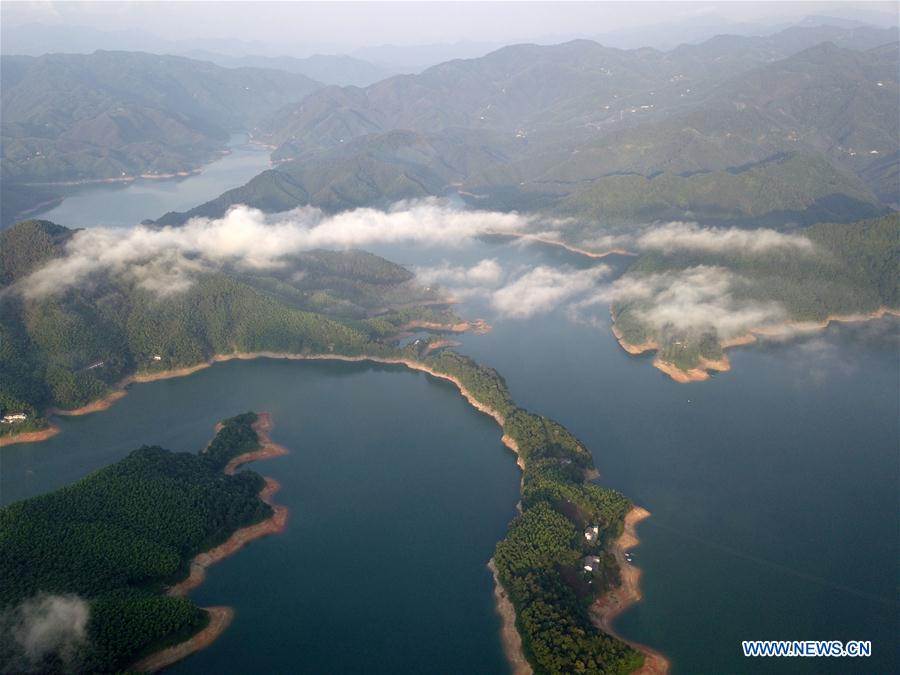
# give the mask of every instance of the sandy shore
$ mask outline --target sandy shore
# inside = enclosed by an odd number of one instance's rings
[[[287,508],[273,503],[272,498],[280,488],[280,484],[272,478],[266,478],[265,484],[258,497],[273,508],[273,515],[262,522],[236,530],[226,541],[210,550],[198,554],[191,560],[189,576],[166,591],[169,595],[183,597],[203,583],[208,567],[235,553],[248,543],[263,536],[282,532],[286,525],[288,514]],[[254,427],[257,432],[261,446],[259,450],[233,457],[222,471],[228,475],[233,475],[241,465],[259,460],[288,454],[288,450],[282,446],[271,442],[268,433],[272,427],[271,416],[267,413],[260,413]]]
[[[34,431],[15,434],[0,437],[0,447],[4,447],[20,443],[26,443],[39,442],[50,438],[61,432],[61,429],[53,424],[44,429]]]
[[[638,344],[629,343],[624,337],[620,329],[613,322],[612,332],[620,345],[626,352],[633,355],[637,355],[658,349],[658,345],[656,341],[651,339]],[[615,321],[615,316],[612,320]]]
[[[477,334],[484,334],[490,332],[491,327],[484,319],[478,319],[471,321],[462,321],[454,324],[450,324],[420,320],[411,321],[399,327],[398,331],[402,333],[407,332],[421,330],[427,330],[440,332],[461,333],[469,332]]]
[[[50,408],[49,415],[66,416],[79,416],[101,411],[108,409],[113,403],[127,395],[123,388],[113,392],[107,396],[98,400],[76,409],[66,409]],[[122,387],[127,386],[123,383]]]
[[[670,663],[662,654],[643,645],[625,640],[612,627],[613,620],[626,609],[641,600],[640,581],[641,570],[625,559],[625,553],[639,545],[639,540],[636,533],[636,525],[651,514],[641,507],[633,507],[626,516],[623,533],[614,544],[611,551],[615,556],[620,569],[621,583],[594,602],[590,609],[591,618],[597,628],[626,642],[645,656],[644,665],[635,672],[641,675],[664,675],[670,671]]]
[[[204,582],[208,567],[233,554],[250,542],[261,537],[282,532],[287,524],[288,507],[272,503],[272,497],[280,488],[280,483],[267,477],[265,484],[258,497],[273,508],[273,515],[262,522],[236,530],[225,542],[211,549],[196,555],[192,560],[188,577],[167,589],[167,594],[176,597],[184,597]],[[234,609],[227,607],[205,608],[210,614],[210,623],[206,628],[188,640],[155,653],[133,665],[131,669],[140,672],[154,672],[212,644],[225,630],[233,619]],[[257,433],[261,446],[258,450],[240,455],[231,459],[222,471],[231,476],[243,464],[267,458],[281,456],[289,453],[286,448],[271,441],[269,433],[273,425],[270,413],[259,413],[257,421],[253,426]]]
[[[505,655],[510,665],[513,675],[533,675],[533,670],[524,655],[521,638],[516,627],[516,613],[513,605],[499,580],[498,571],[492,558],[488,563],[488,567],[492,574],[494,582],[494,594],[497,611],[501,618],[501,638]]]
[[[813,322],[788,322],[779,326],[754,328],[744,334],[726,339],[720,340],[720,346],[723,350],[755,343],[760,337],[779,338],[787,338],[799,333],[823,330],[833,323],[853,323],[879,319],[889,316],[900,316],[900,311],[883,307],[867,314],[832,315],[821,321]],[[658,357],[652,362],[654,366],[677,382],[686,383],[704,381],[710,379],[710,371],[725,372],[732,368],[726,353],[719,359],[707,359],[701,356],[696,367],[686,370]],[[636,355],[658,349],[658,345],[653,339],[636,345],[625,340],[620,330],[613,324],[612,331],[620,346],[629,354]]]
[[[129,670],[140,672],[156,672],[165,668],[197,651],[204,649],[214,642],[227,628],[233,620],[234,612],[232,608],[226,607],[204,607],[210,618],[209,623],[204,629],[188,640],[155,653],[133,664]]]
[[[199,168],[187,170],[162,174],[156,173],[146,173],[98,179],[87,179],[71,181],[43,182],[28,183],[27,186],[40,187],[69,187],[105,184],[131,183],[139,179],[158,180],[164,180],[178,178],[182,178],[200,174],[203,171]],[[208,162],[215,161],[215,157]]]
[[[461,346],[462,343],[455,340],[443,339],[439,339],[428,343],[426,348],[423,353],[425,357],[436,351],[441,349],[450,348]]]

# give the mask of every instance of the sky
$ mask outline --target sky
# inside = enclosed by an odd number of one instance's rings
[[[850,7],[852,12],[896,13],[896,3],[842,2],[571,2],[461,2],[449,3],[391,2],[205,2],[28,2],[1,0],[0,11],[7,30],[23,24],[39,23],[63,26],[84,26],[105,31],[141,30],[169,40],[227,39],[279,45],[281,53],[291,45],[306,44],[330,51],[346,51],[366,46],[450,43],[462,41],[500,43],[568,39],[575,36],[591,36],[667,23],[700,22],[761,22],[771,24],[813,14],[833,14]]]

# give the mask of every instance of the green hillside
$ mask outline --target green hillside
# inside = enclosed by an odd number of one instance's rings
[[[4,214],[5,223],[49,198],[43,195],[29,195],[29,188],[16,188],[20,184],[110,179],[146,174],[168,174],[192,170],[222,151],[231,132],[252,129],[261,119],[286,104],[299,100],[322,85],[302,75],[257,68],[226,69],[210,63],[178,57],[130,52],[97,52],[89,55],[53,54],[37,57],[3,56],[0,62],[0,102],[2,117],[2,160],[0,166],[4,188]]]
[[[767,38],[718,39],[665,52],[609,49],[585,40],[547,47],[517,44],[477,59],[445,63],[414,76],[397,76],[363,89],[328,87],[284,109],[262,124],[257,136],[279,146],[272,155],[283,162],[254,180],[184,214],[169,213],[159,222],[177,224],[191,215],[221,216],[231,204],[248,203],[266,210],[281,210],[305,203],[335,210],[454,192],[478,208],[532,210],[577,217],[586,223],[641,222],[655,218],[730,219],[780,224],[809,223],[822,219],[848,222],[877,215],[898,202],[898,55],[894,31],[795,29]],[[841,46],[817,41],[832,38]]]
[[[700,266],[722,268],[735,275],[738,282],[729,289],[736,301],[751,303],[778,303],[790,321],[819,322],[833,315],[854,315],[874,312],[882,308],[900,310],[900,214],[891,215],[850,224],[821,223],[796,231],[812,241],[817,249],[813,254],[799,254],[795,251],[770,251],[763,256],[737,251],[730,254],[673,253],[668,255],[654,253],[641,256],[627,273],[624,279],[637,281],[649,275],[675,273]],[[677,329],[673,326],[653,327],[642,319],[654,300],[650,298],[615,302],[613,306],[616,327],[628,343],[639,344],[652,340],[659,344],[659,358],[684,370],[696,367],[702,358],[717,359],[722,357],[721,340],[732,336],[719,335],[715,328],[698,324],[690,329]]]
[[[151,372],[201,363],[216,354],[263,350],[299,353],[335,352],[353,354],[388,349],[380,340],[396,333],[399,326],[416,317],[452,322],[452,314],[424,306],[439,300],[433,291],[425,291],[411,282],[412,275],[403,268],[369,253],[313,251],[298,255],[289,265],[264,274],[233,270],[203,272],[188,290],[160,297],[131,280],[106,275],[59,295],[29,299],[16,292],[0,293],[0,409],[25,411],[38,418],[45,407],[76,408],[105,395],[123,378],[136,372]],[[62,245],[72,231],[45,221],[26,221],[0,233],[0,277],[6,290],[41,264],[62,253]],[[4,433],[20,430],[17,425],[4,425]]]

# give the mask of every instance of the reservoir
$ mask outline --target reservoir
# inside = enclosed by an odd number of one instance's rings
[[[574,318],[562,309],[521,320],[500,318],[486,302],[472,296],[458,309],[462,315],[489,319],[492,333],[462,336],[459,350],[502,373],[519,405],[562,422],[592,449],[602,484],[619,490],[654,514],[637,528],[642,543],[634,552],[645,600],[619,617],[616,626],[625,637],[651,645],[671,658],[674,673],[891,673],[897,664],[898,470],[898,321],[893,319],[833,327],[798,341],[759,344],[730,351],[733,370],[692,386],[676,384],[651,366],[652,357],[627,356],[611,335],[605,309]],[[251,467],[283,483],[276,500],[291,508],[287,532],[258,541],[213,568],[193,597],[200,605],[234,605],[236,621],[213,646],[172,668],[172,672],[505,672],[486,563],[516,509],[519,474],[494,422],[470,408],[452,386],[397,367],[260,360],[220,364],[186,378],[139,385],[106,412],[58,421],[64,432],[44,443],[6,447],[0,455],[0,496],[5,503],[62,486],[148,442],[192,452],[209,441],[215,421],[251,408],[274,413],[274,438],[292,453]],[[487,241],[452,250],[393,247],[374,251],[405,265],[471,264],[489,256],[511,267],[603,265],[554,248]],[[741,640],[872,640],[873,657],[865,659],[744,659]],[[606,261],[618,271],[628,261]]]
[[[269,149],[250,143],[245,135],[233,137],[229,144],[229,153],[202,167],[200,173],[177,179],[151,179],[139,178],[129,183],[104,183],[59,189],[65,198],[58,206],[34,216],[73,228],[102,226],[109,227],[131,227],[146,219],[155,219],[172,210],[186,210],[217,197],[227,190],[242,185],[269,167]]]

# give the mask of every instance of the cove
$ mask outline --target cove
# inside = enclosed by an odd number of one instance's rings
[[[273,440],[287,447],[291,454],[249,466],[283,485],[275,499],[291,511],[285,532],[255,542],[209,569],[205,583],[190,596],[200,605],[225,604],[236,608],[235,621],[215,644],[172,668],[170,672],[423,672],[503,672],[507,667],[499,639],[500,623],[493,606],[493,582],[486,565],[514,513],[520,484],[514,456],[500,443],[500,430],[492,419],[472,409],[453,386],[401,368],[328,362],[288,362],[264,360],[219,364],[191,376],[135,386],[107,412],[59,421],[64,432],[43,443],[8,447],[3,452],[2,491],[3,502],[46,491],[117,459],[144,442],[190,452],[205,444],[223,411],[268,410],[274,419]]]

